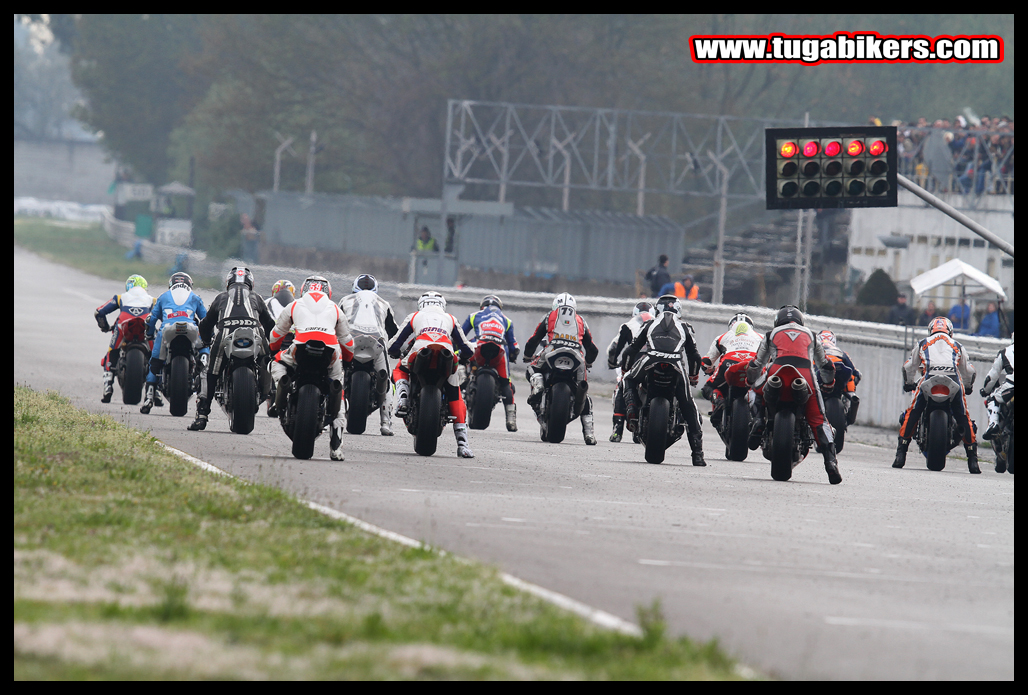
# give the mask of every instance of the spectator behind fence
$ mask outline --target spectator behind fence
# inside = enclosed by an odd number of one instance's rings
[[[419,252],[436,252],[440,249],[437,240],[432,237],[429,229],[427,226],[423,226],[416,241],[412,250]]]
[[[920,314],[917,320],[917,326],[926,326],[930,325],[932,319],[939,315],[934,301],[929,301],[925,311]]]
[[[907,296],[903,293],[899,293],[897,297],[897,302],[890,310],[887,321],[889,324],[902,325],[910,325],[914,324],[914,317],[913,309],[907,305]]]
[[[667,269],[669,258],[666,254],[661,254],[658,260],[658,264],[646,272],[645,279],[650,283],[651,296],[656,297],[661,296],[661,289],[667,284],[671,282],[670,274]]]
[[[949,312],[948,317],[953,326],[954,330],[962,330],[966,331],[970,329],[970,308],[962,296]]]
[[[694,283],[692,275],[685,275],[680,281],[666,283],[660,290],[657,296],[661,296],[671,294],[679,298],[695,301],[699,301],[698,287]]]
[[[998,310],[996,302],[988,302],[986,313],[982,317],[975,335],[982,336],[1001,337],[1001,329]]]
[[[259,263],[259,243],[260,231],[254,226],[250,216],[246,213],[240,213],[240,220],[242,227],[240,232],[241,238],[241,251],[243,258],[247,263],[254,264]]]

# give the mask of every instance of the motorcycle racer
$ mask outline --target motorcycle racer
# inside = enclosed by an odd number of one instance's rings
[[[1010,345],[999,351],[980,391],[980,395],[986,398],[985,403],[989,417],[989,425],[982,438],[990,441],[999,431],[1001,406],[1013,396],[1014,388],[1014,342],[1012,333]],[[1006,464],[1001,457],[997,457],[996,472],[1006,472]]]
[[[817,340],[812,331],[804,326],[804,316],[797,307],[789,305],[781,307],[776,316],[774,328],[766,334],[747,370],[747,382],[757,395],[757,415],[751,428],[749,445],[752,450],[758,446],[764,429],[765,417],[762,389],[768,377],[776,373],[783,366],[788,365],[796,369],[806,381],[814,397],[808,398],[804,407],[807,422],[814,434],[817,446],[823,456],[825,469],[832,485],[841,483],[842,478],[838,469],[833,432],[825,417],[823,400],[812,371],[815,366],[820,370],[822,388],[829,390],[834,387],[835,372],[833,362],[826,356],[821,341]]]
[[[384,347],[386,341],[396,335],[398,329],[389,303],[378,295],[378,284],[376,278],[369,274],[363,274],[355,278],[352,288],[352,293],[343,297],[339,302],[339,306],[346,316],[352,329],[365,334],[379,336]],[[380,410],[380,435],[385,436],[392,436],[392,405],[390,401],[391,385],[389,378],[379,379]],[[384,349],[375,363],[375,371],[390,372]]]
[[[652,304],[647,301],[642,301],[633,306],[633,314],[630,320],[622,324],[618,332],[612,340],[607,349],[607,365],[609,369],[615,370],[617,385],[612,396],[613,414],[613,430],[608,441],[617,443],[622,440],[626,416],[626,406],[624,396],[624,373],[620,368],[620,363],[624,350],[628,348],[638,335],[643,325],[653,317],[654,311]]]
[[[402,417],[406,416],[410,385],[409,365],[423,347],[433,343],[445,345],[454,354],[454,364],[444,387],[444,395],[449,407],[450,415],[455,418],[453,429],[457,445],[457,457],[462,458],[475,458],[469,446],[466,419],[466,406],[460,391],[457,370],[458,361],[465,362],[470,359],[472,352],[459,328],[456,317],[445,312],[446,301],[438,292],[430,291],[423,294],[418,300],[418,310],[404,319],[398,332],[389,343],[388,350],[389,356],[399,360],[393,372],[397,398],[396,415]]]
[[[755,356],[763,337],[753,329],[753,321],[747,314],[739,312],[729,320],[727,331],[714,340],[701,362],[703,371],[712,377],[703,387],[702,392],[712,403],[711,423],[718,429],[724,414],[724,389],[727,384],[725,373],[733,364],[748,362]]]
[[[101,331],[112,333],[109,349],[101,362],[104,369],[102,403],[110,403],[113,393],[113,385],[119,352],[117,348],[120,340],[120,333],[118,323],[112,328],[108,323],[106,315],[124,310],[136,316],[141,316],[151,311],[157,300],[146,292],[148,284],[144,277],[133,273],[126,281],[124,293],[114,295],[110,301],[95,310],[94,317]]]
[[[557,339],[581,346],[578,351],[584,350],[583,358],[587,369],[592,365],[599,353],[599,349],[595,344],[587,323],[577,312],[575,298],[567,293],[561,293],[554,299],[551,311],[540,321],[532,335],[526,343],[523,361],[531,364],[526,371],[531,387],[531,391],[528,401],[534,407],[538,404],[544,389],[542,366],[544,362],[545,349],[535,356],[537,348],[544,344],[548,345]],[[587,445],[596,445],[591,397],[587,394],[580,416],[584,439]],[[569,313],[562,315],[561,308],[570,309]]]
[[[686,423],[687,434],[694,466],[707,466],[703,456],[701,425],[696,407],[686,383],[694,387],[697,383],[701,360],[696,344],[692,326],[682,318],[682,304],[675,295],[663,295],[656,302],[656,317],[643,324],[636,338],[625,351],[622,358],[622,369],[627,372],[624,392],[627,409],[627,423],[629,430],[635,432],[638,425],[638,388],[646,362],[645,353],[656,340],[675,345],[682,344],[681,351],[682,358],[677,366],[680,376],[675,396]],[[684,365],[687,361],[688,373],[684,372]]]
[[[305,280],[301,288],[301,297],[290,304],[279,316],[271,333],[270,350],[278,353],[271,365],[272,377],[277,386],[275,405],[278,412],[282,412],[287,396],[288,384],[282,380],[288,373],[288,368],[295,366],[295,353],[297,346],[313,340],[321,341],[335,353],[328,369],[328,378],[339,384],[338,395],[330,398],[328,406],[331,425],[330,458],[337,461],[344,460],[342,446],[345,423],[339,415],[342,397],[342,361],[349,361],[353,356],[353,341],[345,314],[331,299],[331,284],[322,276],[312,275]],[[283,341],[295,328],[295,337],[288,349],[281,349]]]
[[[253,289],[254,283],[252,271],[243,267],[233,267],[226,276],[226,290],[216,297],[206,315],[199,325],[200,337],[215,357],[202,369],[194,422],[187,427],[192,431],[204,430],[207,424],[213,394],[217,387],[217,380],[224,357],[222,342],[227,332],[223,326],[226,319],[248,318],[258,321],[263,331],[261,343],[267,344],[267,337],[275,326],[275,321],[263,300]],[[265,348],[260,372],[266,374],[264,365],[269,355]]]
[[[862,377],[847,353],[837,347],[837,339],[833,331],[825,329],[819,332],[818,337],[824,348],[827,357],[835,363],[842,363],[853,372],[845,385],[845,397],[850,401],[846,419],[848,425],[852,425],[855,421],[860,401],[854,390]]]
[[[197,322],[206,316],[207,311],[202,299],[192,291],[193,283],[191,278],[186,272],[176,272],[169,278],[169,290],[163,293],[155,302],[147,324],[147,338],[154,340],[152,350],[144,400],[139,412],[148,415],[155,403],[160,404],[157,398],[157,389],[158,375],[164,370],[164,360],[160,359],[162,334],[156,332],[156,325],[159,321],[162,326],[180,322]],[[209,349],[204,347],[199,350],[199,365],[205,367],[209,358]]]
[[[491,360],[485,361],[480,352],[476,351],[472,358],[472,363],[478,366],[488,366],[494,368],[499,376],[508,431],[517,432],[516,415],[513,387],[509,378],[509,363],[517,359],[520,349],[514,335],[513,322],[502,313],[502,301],[495,295],[488,295],[483,299],[478,312],[468,316],[463,323],[461,329],[465,336],[470,336],[474,330],[474,342],[479,341],[484,334],[503,344],[504,349]],[[483,360],[482,364],[477,364],[476,360]]]
[[[265,302],[272,316],[276,320],[283,309],[295,299],[295,287],[290,281],[282,279],[275,282],[272,288],[270,296]]]
[[[916,431],[918,422],[928,402],[918,387],[921,380],[932,373],[944,373],[957,381],[962,387],[961,399],[953,399],[954,414],[963,429],[963,441],[968,460],[969,473],[980,474],[977,458],[977,444],[975,440],[975,429],[966,405],[966,395],[971,393],[976,372],[961,344],[952,338],[952,323],[946,317],[936,317],[929,325],[928,337],[916,344],[903,367],[905,391],[916,391],[916,395],[904,415],[900,429],[896,457],[892,465],[896,468],[902,468],[910,441]]]

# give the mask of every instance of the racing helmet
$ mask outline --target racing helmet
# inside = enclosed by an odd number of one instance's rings
[[[193,282],[191,277],[188,273],[182,272],[177,272],[172,274],[169,280],[169,289],[180,285],[192,290],[193,286]]]
[[[804,325],[804,317],[799,308],[793,305],[787,305],[780,308],[776,316],[774,326],[777,327],[790,323],[796,323],[800,325]]]
[[[928,334],[930,336],[936,333],[944,332],[952,338],[953,332],[953,326],[950,320],[945,317],[940,316],[935,318],[930,322]]]
[[[494,295],[488,295],[481,301],[480,309],[484,309],[488,306],[494,306],[498,309],[502,311],[503,306],[501,301],[498,296]]]
[[[278,280],[273,286],[271,292],[272,297],[276,296],[281,290],[288,290],[295,298],[295,287],[289,280]]]
[[[728,328],[730,329],[734,326],[740,321],[752,326],[754,321],[746,314],[742,312],[738,312],[730,320],[728,324]]]
[[[241,283],[246,285],[248,289],[252,291],[254,286],[254,280],[252,272],[248,268],[236,266],[230,270],[226,277],[226,291],[232,284]]]
[[[353,293],[368,290],[378,293],[378,284],[376,279],[373,275],[367,274],[361,274],[355,278],[352,287]]]
[[[322,276],[313,275],[306,278],[301,288],[301,296],[305,295],[309,292],[325,292],[331,300],[331,286],[329,281]]]
[[[569,306],[576,309],[576,301],[574,297],[568,293],[561,293],[554,298],[552,305],[552,310],[556,310],[559,306]]]
[[[836,347],[836,335],[830,330],[826,329],[819,332],[817,336],[822,344],[827,347]]]
[[[446,303],[445,299],[440,293],[433,291],[427,291],[418,299],[418,306],[419,310],[425,310],[429,308],[435,308],[441,311],[446,309]]]
[[[126,292],[130,290],[134,287],[139,287],[145,290],[149,286],[146,280],[142,275],[134,274],[129,276],[125,285]]]
[[[663,295],[656,301],[656,311],[658,315],[662,314],[666,311],[669,311],[677,315],[681,316],[682,311],[682,307],[678,297],[674,295]]]
[[[636,304],[633,308],[633,318],[639,316],[644,313],[652,315],[654,311],[653,305],[649,302],[645,301],[641,301]]]

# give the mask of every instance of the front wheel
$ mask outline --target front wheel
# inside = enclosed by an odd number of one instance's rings
[[[123,402],[127,405],[135,405],[139,403],[142,397],[142,392],[148,368],[145,354],[139,349],[132,349],[122,354],[122,358],[125,362],[123,372],[122,386]]]
[[[649,406],[645,447],[645,458],[648,463],[658,464],[663,462],[667,446],[668,422],[670,407],[668,400],[662,397],[657,397],[650,401]]]
[[[727,458],[733,461],[744,461],[748,454],[748,441],[750,425],[750,410],[746,397],[739,397],[732,402],[731,420]]]
[[[825,398],[825,413],[828,420],[835,432],[834,437],[836,452],[840,454],[843,449],[847,424],[846,416],[841,398],[837,397]]]
[[[297,401],[293,426],[292,445],[292,453],[295,458],[304,460],[309,459],[313,456],[315,441],[321,430],[321,419],[319,415],[321,400],[321,391],[316,385],[306,384],[300,387],[296,397]]]
[[[940,471],[944,469],[949,448],[950,431],[949,422],[949,414],[944,410],[932,410],[929,418],[927,460],[927,468],[934,471]]]
[[[350,388],[347,394],[347,407],[346,430],[352,434],[361,434],[365,431],[371,403],[371,376],[368,372],[360,371],[353,371],[350,380]]]
[[[570,417],[571,405],[571,390],[569,384],[559,381],[551,390],[547,426],[547,440],[552,443],[559,443],[563,441]]]
[[[774,418],[771,452],[771,468],[772,478],[777,481],[787,481],[791,478],[794,456],[794,433],[796,414],[790,411],[780,411]]]
[[[484,430],[488,428],[491,420],[491,414],[495,404],[495,377],[491,374],[486,372],[478,375],[475,382],[475,395],[469,414],[469,428],[479,430]]]
[[[441,395],[438,387],[426,385],[420,390],[417,414],[418,418],[415,437],[415,452],[423,456],[431,456],[436,452],[438,442],[441,405]]]
[[[248,434],[254,429],[254,421],[257,407],[256,378],[253,372],[248,367],[237,367],[232,373],[232,396],[231,431],[237,434]]]
[[[167,396],[169,401],[169,408],[171,415],[178,417],[184,416],[187,412],[189,397],[192,392],[192,387],[189,361],[187,357],[180,355],[173,358],[170,365],[169,371]]]

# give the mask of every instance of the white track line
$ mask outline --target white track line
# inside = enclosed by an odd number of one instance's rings
[[[503,582],[515,588],[526,592],[580,616],[604,628],[632,636],[640,637],[644,634],[638,626],[611,614],[575,600],[569,597],[523,580],[505,572],[501,572],[500,577]],[[442,554],[446,552],[400,534],[374,525],[339,511],[314,502],[299,499],[309,508],[332,518],[349,523],[364,531],[410,547],[426,549]],[[195,465],[206,471],[238,479],[238,477],[182,451],[155,440],[158,446],[186,461]]]

